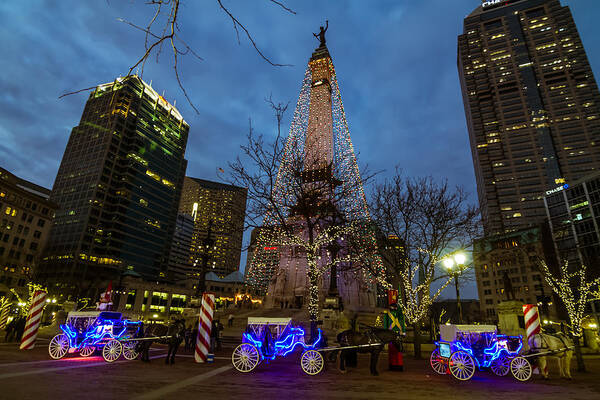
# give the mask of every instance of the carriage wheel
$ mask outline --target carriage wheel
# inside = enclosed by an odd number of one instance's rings
[[[514,378],[520,381],[526,381],[530,379],[532,375],[532,367],[529,361],[525,357],[518,356],[513,359],[510,364],[510,369],[512,374]]]
[[[456,351],[450,356],[449,363],[449,368],[452,375],[457,379],[465,381],[471,379],[474,374],[475,370],[475,363],[473,357],[467,353],[463,351]]]
[[[503,354],[493,361],[490,367],[494,374],[498,376],[506,376],[510,370],[510,362],[511,360],[504,354]]]
[[[251,344],[247,343],[242,343],[235,348],[232,354],[232,363],[235,368],[240,372],[246,373],[252,371],[259,364],[260,360],[259,353],[255,346]]]
[[[432,368],[437,374],[444,375],[448,373],[448,364],[446,360],[440,356],[439,351],[440,350],[436,349],[431,353],[430,358],[430,364]]]
[[[79,351],[79,355],[83,357],[87,357],[93,354],[95,350],[95,347],[93,346],[85,346]]]
[[[136,345],[137,345],[135,341],[126,341],[122,343],[123,349],[123,355],[126,360],[133,360],[137,358],[138,354],[137,350],[136,349]]]
[[[324,359],[321,353],[317,351],[313,350],[309,350],[304,352],[301,358],[301,366],[303,371],[307,374],[311,375],[315,375],[321,372],[323,368],[324,364]]]
[[[102,351],[102,354],[105,361],[109,362],[113,362],[117,360],[120,356],[122,352],[122,347],[121,343],[117,340],[111,338],[105,345]]]
[[[49,344],[48,351],[51,358],[56,359],[60,359],[66,355],[69,349],[69,340],[65,334],[58,334],[52,338]]]

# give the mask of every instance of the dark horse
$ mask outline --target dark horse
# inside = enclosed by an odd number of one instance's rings
[[[157,324],[151,324],[146,329],[143,337],[169,337],[162,339],[154,339],[139,341],[136,349],[141,355],[141,361],[148,362],[150,361],[148,353],[151,346],[154,341],[165,344],[168,344],[168,350],[165,362],[167,364],[173,364],[176,353],[185,336],[185,319],[178,319],[169,325]]]
[[[346,373],[345,365],[347,356],[352,352],[367,353],[371,353],[370,366],[371,375],[378,376],[377,365],[380,353],[383,349],[385,344],[393,343],[401,352],[403,348],[402,343],[402,334],[387,329],[374,327],[367,327],[363,332],[355,332],[351,330],[345,331],[338,335],[338,341],[341,347],[370,345],[372,346],[359,347],[355,349],[349,349],[341,350],[340,359],[340,370]]]

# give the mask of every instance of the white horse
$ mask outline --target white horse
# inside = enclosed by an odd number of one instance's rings
[[[548,370],[546,357],[556,357],[558,361],[560,376],[571,380],[570,368],[571,360],[573,353],[573,348],[574,344],[572,340],[563,333],[552,334],[554,335],[544,334],[535,334],[528,340],[531,351],[542,353],[550,351],[557,352],[547,355],[538,357],[538,366],[544,378],[548,379]]]

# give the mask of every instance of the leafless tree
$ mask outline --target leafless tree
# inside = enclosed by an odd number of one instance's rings
[[[589,277],[586,265],[582,265],[577,268],[569,268],[569,263],[565,260],[561,261],[558,271],[552,271],[544,260],[538,259],[538,265],[541,272],[549,285],[558,296],[565,307],[569,318],[571,334],[573,338],[578,366],[578,371],[585,372],[585,366],[581,352],[581,338],[583,334],[582,324],[585,314],[587,303],[600,297],[600,277],[594,279]]]
[[[447,181],[437,183],[432,177],[416,178],[405,178],[398,170],[393,177],[376,186],[372,198],[372,216],[378,227],[382,230],[389,246],[383,246],[382,253],[387,274],[394,287],[400,287],[403,310],[407,322],[414,327],[415,345],[415,356],[420,358],[420,327],[428,313],[431,305],[451,280],[451,276],[439,269],[439,262],[445,254],[457,248],[464,248],[477,236],[479,229],[479,211],[468,203],[468,196],[461,187],[450,188]],[[431,294],[431,285],[438,277],[442,277],[440,287],[435,293]],[[386,247],[393,247],[394,251],[386,251]]]
[[[172,55],[172,65],[178,85],[191,107],[199,114],[198,110],[192,101],[182,81],[180,71],[180,58],[189,55],[200,61],[204,60],[183,37],[180,21],[180,15],[181,9],[185,2],[184,0],[148,0],[145,4],[153,8],[153,14],[147,24],[141,25],[119,17],[119,21],[145,33],[144,46],[144,52],[129,69],[127,77],[139,68],[139,76],[143,77],[144,67],[149,58],[154,54],[157,62],[166,43]],[[261,50],[253,36],[243,23],[223,4],[222,0],[216,0],[219,7],[230,20],[236,33],[238,43],[241,43],[240,36],[240,30],[244,34],[260,57],[272,66],[289,66],[289,64],[276,63]],[[297,13],[278,0],[267,0],[291,14]],[[91,90],[96,86],[94,86],[63,94],[59,98],[84,91]]]

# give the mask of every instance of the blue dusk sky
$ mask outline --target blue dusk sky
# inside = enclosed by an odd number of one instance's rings
[[[166,50],[156,63],[155,57],[147,63],[143,78],[169,101],[174,102],[191,127],[186,156],[189,161],[187,175],[217,181],[217,171],[236,157],[247,133],[249,117],[258,132],[269,135],[275,132],[275,119],[264,99],[271,94],[275,101],[290,102],[290,108],[282,125],[287,132],[309,56],[319,44],[312,34],[328,19],[327,44],[334,62],[352,138],[361,165],[368,164],[373,170],[384,170],[380,178],[391,175],[398,164],[409,177],[429,175],[464,187],[471,195],[472,202],[477,202],[472,161],[456,64],[457,36],[462,32],[463,18],[480,4],[480,0],[396,0],[366,1],[279,0],[295,11],[294,16],[268,0],[223,0],[223,4],[249,29],[263,53],[277,63],[292,64],[288,67],[273,67],[260,58],[242,32],[239,45],[231,22],[215,0],[182,0],[179,23],[182,38],[202,57],[203,61],[187,56],[180,60],[182,80],[199,113],[194,112],[179,89],[173,71],[171,57]],[[122,18],[139,25],[147,24],[153,9],[142,0],[23,0],[0,2],[0,166],[23,178],[48,188],[52,187],[71,129],[78,124],[87,96],[86,92],[58,99],[61,94],[111,81],[126,73],[143,53],[144,35],[118,19]],[[600,74],[600,0],[561,0],[572,12],[595,75]],[[465,290],[464,297],[476,297],[476,291],[473,283]],[[453,298],[453,290],[446,290],[445,296]]]

